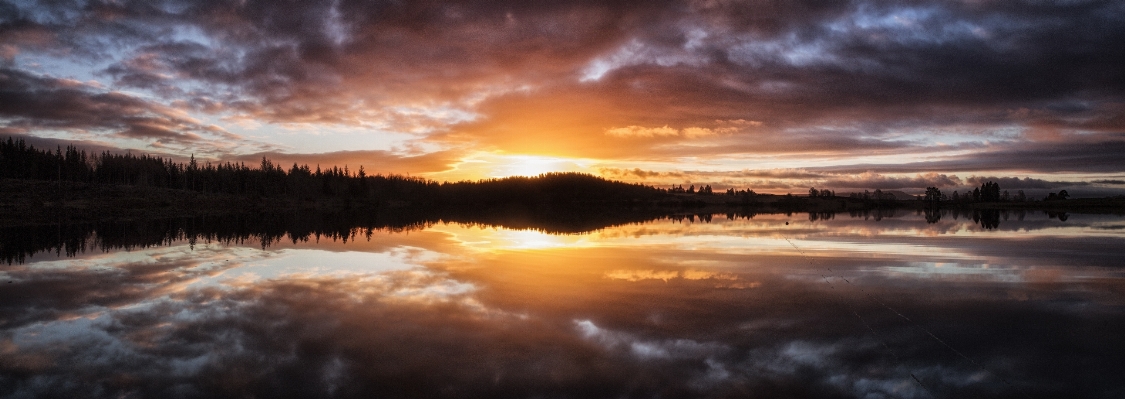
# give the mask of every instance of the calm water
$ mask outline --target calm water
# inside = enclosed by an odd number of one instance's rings
[[[946,215],[934,224],[912,213],[880,218],[840,216],[823,220],[806,214],[662,219],[570,235],[442,223],[411,230],[354,230],[346,243],[340,237],[263,243],[254,239],[219,242],[176,240],[156,246],[39,254],[0,268],[0,396],[7,397],[836,397],[1125,397],[1125,217],[1101,215],[1003,215],[996,223]]]

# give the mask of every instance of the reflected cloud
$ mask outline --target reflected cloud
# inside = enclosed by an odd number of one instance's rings
[[[574,320],[575,327],[583,338],[590,340],[610,350],[624,349],[636,357],[643,359],[703,358],[708,358],[712,355],[720,355],[730,349],[718,343],[701,343],[691,340],[671,340],[660,342],[640,340],[627,333],[606,330],[599,327],[589,320]]]
[[[761,286],[761,282],[755,281],[741,281],[737,275],[730,273],[714,272],[699,270],[669,271],[647,270],[615,270],[604,273],[604,277],[613,280],[621,280],[633,282],[648,280],[661,280],[666,283],[673,279],[694,280],[711,280],[716,282],[715,288],[732,288],[736,289],[757,288]]]
[[[401,395],[523,397],[545,394],[563,397],[698,396],[996,397],[1014,394],[1014,389],[1050,395],[1068,393],[1096,397],[1112,391],[1125,347],[1112,337],[1123,325],[1117,252],[1121,239],[1118,216],[1076,215],[1065,223],[1036,213],[1008,230],[977,229],[973,220],[942,219],[936,228],[921,215],[906,212],[877,220],[845,217],[811,220],[804,215],[756,215],[751,218],[714,215],[691,222],[668,218],[574,235],[441,223],[413,231],[380,231],[369,240],[280,240],[264,250],[259,242],[187,243],[17,264],[0,270],[0,395],[16,397],[56,394],[100,397],[274,395],[362,397]],[[917,327],[925,328],[981,365],[965,362]],[[907,323],[882,303],[914,321]]]

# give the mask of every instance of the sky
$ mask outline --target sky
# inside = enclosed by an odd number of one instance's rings
[[[814,187],[845,192],[880,189],[919,193],[931,185],[951,192],[998,180],[1002,189],[1038,194],[1065,189],[1077,196],[1125,194],[1125,1],[902,1],[394,1],[46,0],[0,2],[0,137],[22,138],[39,146],[76,145],[90,151],[127,151],[184,159],[257,164],[263,156],[284,164],[336,165],[447,181],[570,171],[659,186],[676,184],[800,193]]]

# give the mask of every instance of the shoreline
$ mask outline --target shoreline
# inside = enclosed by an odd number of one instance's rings
[[[898,209],[921,211],[938,209],[961,210],[1033,211],[1099,214],[1125,214],[1125,198],[1080,198],[1052,201],[969,203],[943,203],[931,208],[921,200],[868,200],[846,197],[814,198],[796,196],[761,194],[750,196],[731,195],[663,194],[646,199],[623,199],[618,201],[544,202],[526,201],[519,197],[500,198],[486,203],[415,203],[346,197],[306,199],[203,193],[195,191],[141,186],[42,181],[38,180],[0,179],[0,226],[10,227],[28,225],[62,224],[122,220],[139,220],[223,215],[289,213],[363,214],[388,218],[437,219],[445,217],[472,221],[475,215],[485,219],[498,219],[497,215],[516,214],[525,219],[574,217],[620,219],[611,215],[615,213],[642,217],[713,213],[841,213]]]

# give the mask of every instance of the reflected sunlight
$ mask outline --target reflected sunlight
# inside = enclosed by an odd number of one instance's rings
[[[562,248],[574,249],[594,246],[595,236],[587,234],[563,235],[552,234],[534,230],[517,230],[502,228],[475,227],[461,224],[433,225],[430,230],[439,231],[463,247],[484,251],[519,250],[536,250]]]
[[[569,246],[568,242],[559,238],[564,236],[553,235],[537,231],[529,230],[500,230],[498,235],[500,242],[506,244],[501,247],[513,249],[543,249]]]
[[[812,220],[798,214],[678,216],[561,235],[468,223],[432,223],[420,229],[347,234],[348,239],[217,242],[115,250],[73,259],[45,258],[0,269],[0,367],[0,398],[13,376],[32,375],[49,381],[27,392],[50,394],[78,375],[79,388],[92,391],[126,372],[161,389],[178,383],[209,390],[214,378],[239,372],[229,365],[263,370],[261,380],[291,379],[332,392],[334,378],[403,380],[400,370],[436,377],[419,380],[420,387],[455,381],[459,390],[477,392],[527,383],[535,391],[555,386],[539,366],[547,356],[560,369],[591,371],[571,375],[560,384],[578,385],[604,374],[629,384],[642,376],[663,373],[689,387],[725,388],[785,381],[821,385],[826,392],[888,395],[911,381],[907,367],[924,380],[987,393],[1007,389],[1000,380],[979,378],[978,368],[949,362],[949,351],[939,345],[918,345],[933,339],[885,311],[888,306],[933,322],[920,326],[956,343],[972,338],[1016,356],[1099,363],[1088,368],[1109,378],[1120,374],[1121,347],[1111,347],[1122,307],[1119,258],[1122,217],[1077,215],[1064,222],[1040,213],[1001,222],[1001,230],[979,231],[974,220],[946,218],[935,224],[909,211],[875,221],[859,216]],[[1022,380],[1048,381],[1069,388],[1077,377],[1059,374],[1057,366],[1019,363],[1008,372]],[[1044,323],[1065,306],[1079,311],[1065,323]],[[907,364],[885,353],[887,347],[920,353]],[[1042,345],[1025,331],[1044,328],[1049,345]],[[870,368],[855,369],[849,361],[866,358]],[[895,389],[867,389],[869,380]],[[373,385],[369,397],[390,396]],[[486,363],[483,373],[458,374]],[[935,231],[933,236],[914,236],[910,231]],[[1007,356],[984,358],[986,362],[1004,362]]]

